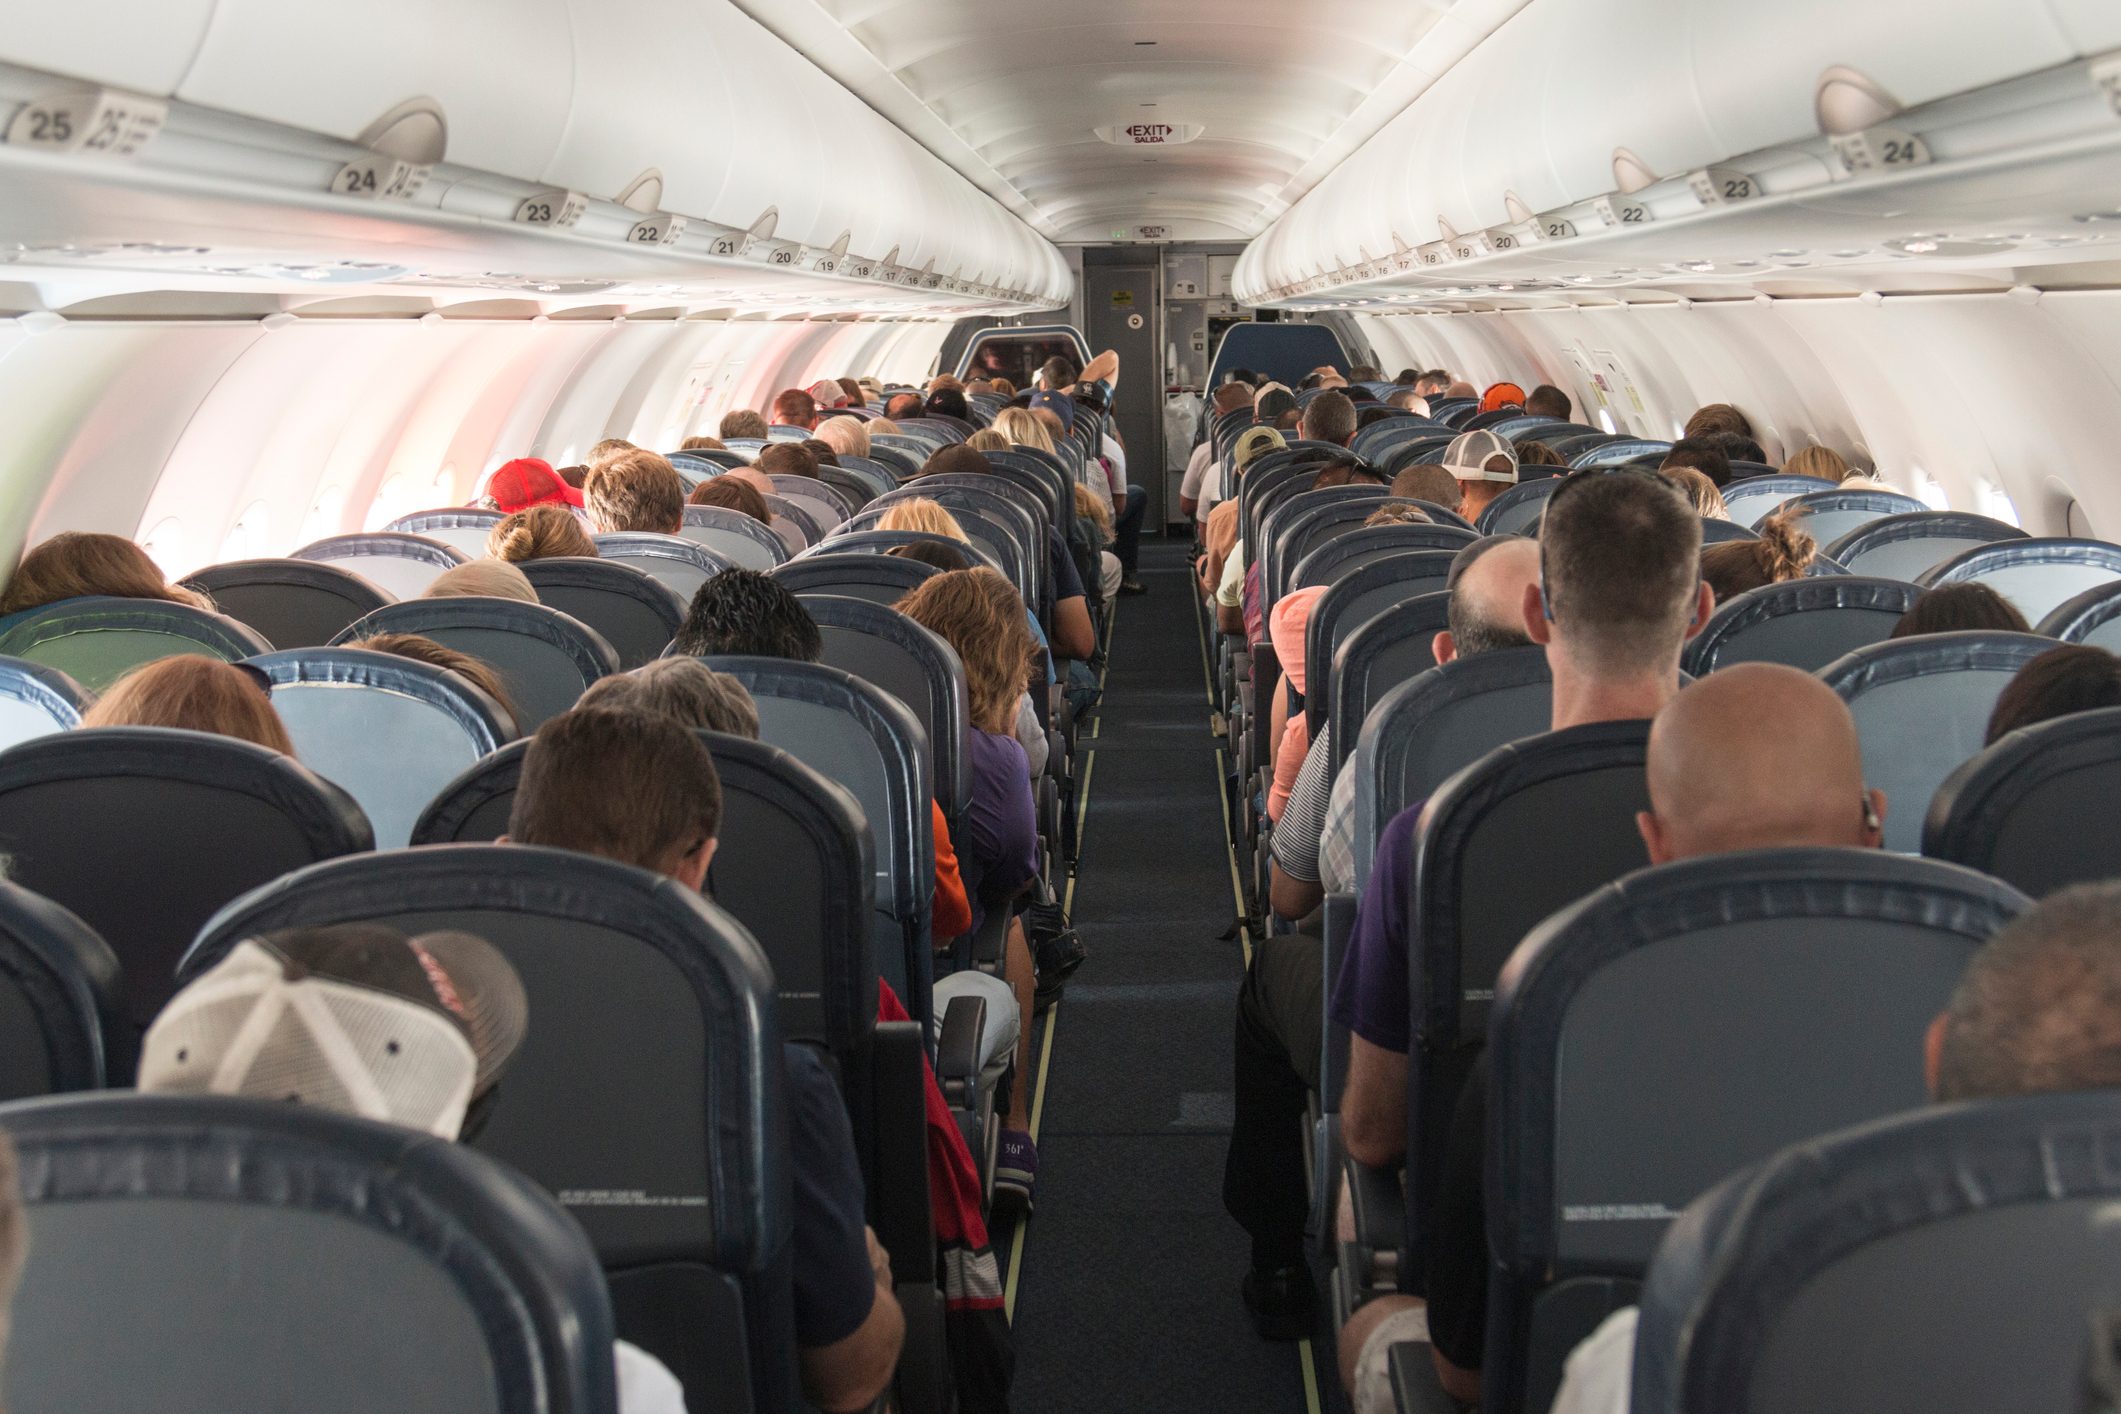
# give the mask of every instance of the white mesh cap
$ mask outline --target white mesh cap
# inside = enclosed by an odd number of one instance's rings
[[[1463,481],[1488,481],[1515,485],[1519,479],[1519,463],[1514,446],[1504,438],[1490,430],[1482,429],[1461,434],[1451,442],[1444,453],[1440,464],[1457,479]],[[1491,469],[1489,463],[1498,457],[1508,462],[1507,470]]]
[[[152,1024],[144,1041],[137,1088],[145,1092],[208,1093],[299,1103],[427,1131],[454,1140],[473,1094],[479,1062],[463,1025],[442,1009],[405,995],[308,971],[260,939],[238,943],[224,960],[179,992]]]

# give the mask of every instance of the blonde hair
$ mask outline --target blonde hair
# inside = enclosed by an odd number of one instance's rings
[[[540,602],[536,591],[522,571],[510,562],[495,558],[476,560],[454,567],[438,576],[417,597],[423,599],[454,597],[490,597],[530,603]]]
[[[644,532],[673,534],[682,528],[685,484],[669,461],[655,452],[632,450],[593,465],[582,490],[593,523],[606,532]]]
[[[1046,423],[1031,410],[1011,407],[1003,409],[994,419],[993,428],[1015,446],[1028,446],[1050,454],[1055,452],[1055,443]]]
[[[902,430],[898,423],[887,418],[879,417],[868,421],[865,425],[865,430],[871,439],[880,434],[901,435]]]
[[[884,531],[915,531],[941,535],[969,544],[969,537],[955,517],[937,501],[926,497],[917,497],[893,503],[876,522],[875,528]]]
[[[189,654],[159,659],[126,672],[83,714],[83,728],[129,726],[175,728],[210,733],[243,740],[292,757],[294,748],[285,726],[270,701],[269,691],[248,672],[217,659]]]
[[[1102,540],[1108,543],[1114,539],[1114,529],[1110,511],[1106,503],[1086,486],[1079,483],[1072,487],[1075,512],[1079,519],[1087,519],[1095,525]]]
[[[1701,517],[1726,520],[1730,518],[1724,499],[1712,479],[1696,468],[1675,466],[1661,469],[1657,474],[1687,498]]]
[[[972,433],[965,441],[964,445],[978,452],[1003,451],[1009,450],[1012,445],[1001,433],[991,427],[983,427]]]
[[[85,532],[63,532],[31,550],[22,559],[0,597],[0,614],[16,613],[73,598],[95,595],[174,602],[210,612],[216,607],[204,593],[168,584],[148,553],[129,539],[114,535]]]
[[[870,437],[868,428],[861,419],[846,414],[825,419],[815,430],[814,437],[830,446],[837,455],[868,457],[870,453]]]
[[[1810,476],[1836,483],[1863,474],[1851,468],[1846,459],[1832,449],[1818,445],[1811,445],[1792,455],[1787,461],[1783,469],[1786,474]]]
[[[717,437],[705,435],[692,435],[683,439],[679,450],[688,451],[711,450],[727,450],[724,443]]]
[[[564,505],[542,504],[507,516],[491,529],[487,541],[487,552],[493,559],[515,563],[561,557],[595,557],[598,553],[592,538],[577,516]]]
[[[634,444],[624,438],[606,438],[598,442],[591,448],[586,460],[592,467],[601,462],[630,451],[637,450]]]
[[[1029,683],[1038,648],[1028,628],[1024,603],[1008,580],[992,569],[976,568],[934,575],[896,602],[895,608],[948,641],[957,652],[965,670],[972,723],[977,729],[1004,736],[1012,734],[1018,700]]]
[[[1019,391],[1015,384],[1010,380],[1004,377],[995,377],[990,379],[991,391],[1004,397],[1013,398]]]

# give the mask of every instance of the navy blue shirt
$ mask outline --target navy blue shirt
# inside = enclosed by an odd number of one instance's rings
[[[798,1346],[818,1349],[849,1337],[869,1318],[876,1285],[867,1250],[865,1193],[847,1111],[835,1081],[821,1058],[807,1046],[785,1045],[787,1136],[793,1211],[792,1279],[795,1332]]]
[[[1405,1054],[1410,1047],[1411,1016],[1409,955],[1411,947],[1412,859],[1424,801],[1413,804],[1393,817],[1379,836],[1369,881],[1359,902],[1348,949],[1333,988],[1329,1013],[1333,1020],[1380,1049]]]

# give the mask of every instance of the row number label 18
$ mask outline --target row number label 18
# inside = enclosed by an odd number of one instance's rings
[[[575,226],[587,209],[587,198],[579,192],[555,190],[537,193],[520,202],[512,218],[518,224],[564,228]]]
[[[344,164],[333,177],[330,190],[336,194],[363,199],[409,201],[422,189],[432,170],[430,165],[413,163],[381,153],[367,153]]]
[[[1892,171],[1928,165],[1933,156],[1919,135],[1898,128],[1878,127],[1855,133],[1838,135],[1831,139],[1832,145],[1844,168],[1851,176],[1881,171]]]
[[[5,131],[6,143],[56,155],[76,155],[128,159],[144,148],[159,132],[167,119],[166,102],[98,87],[56,93],[30,102],[18,110]]]

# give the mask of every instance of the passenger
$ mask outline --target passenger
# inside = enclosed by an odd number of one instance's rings
[[[963,392],[955,387],[934,389],[924,404],[924,412],[926,416],[947,418],[960,422],[970,422],[970,410]]]
[[[858,380],[848,377],[842,377],[836,380],[846,400],[841,406],[858,407],[866,406],[868,395]]]
[[[858,418],[842,415],[824,419],[817,428],[817,439],[829,445],[837,455],[868,458],[871,446],[868,425]]]
[[[1414,391],[1425,399],[1437,398],[1446,396],[1453,382],[1450,374],[1443,370],[1431,370],[1419,374],[1413,382]]]
[[[670,653],[694,657],[727,656],[757,656],[818,663],[822,656],[822,638],[816,623],[793,595],[768,574],[734,568],[713,576],[695,592],[686,616],[670,646]]]
[[[1345,394],[1329,391],[1316,396],[1302,412],[1299,434],[1303,439],[1324,442],[1343,447],[1348,445],[1357,429],[1355,407]]]
[[[863,406],[880,403],[885,397],[885,386],[882,381],[872,375],[857,378],[856,382],[863,392]]]
[[[1013,444],[992,426],[978,428],[965,439],[964,445],[982,453],[1011,450]]]
[[[894,422],[917,419],[922,415],[924,399],[917,393],[907,392],[892,396],[886,404],[885,409],[886,418]]]
[[[1991,745],[2013,731],[2074,713],[2121,706],[2121,658],[2104,649],[2088,645],[2063,645],[2041,654],[2023,665],[1999,695],[1985,733],[1985,743]]]
[[[1312,483],[1313,489],[1324,489],[1355,484],[1369,484],[1383,486],[1387,480],[1382,471],[1352,454],[1341,454],[1324,463],[1317,472]]]
[[[426,636],[402,633],[375,634],[349,643],[345,647],[387,654],[423,663],[455,674],[491,698],[512,718],[517,715],[512,696],[498,672],[482,660],[445,646]]]
[[[148,553],[132,541],[119,536],[89,532],[63,532],[31,549],[20,561],[0,597],[0,629],[10,625],[14,617],[70,598],[104,596],[171,602],[210,612],[216,607],[204,593],[168,583]]]
[[[1384,505],[1371,513],[1361,524],[1362,528],[1401,524],[1434,524],[1433,519],[1418,506],[1399,504]]]
[[[1248,568],[1245,548],[1240,539],[1240,500],[1234,487],[1229,498],[1218,504],[1203,526],[1205,553],[1200,565],[1202,593],[1214,602],[1218,629],[1225,634],[1242,634],[1245,630],[1241,595]],[[1287,446],[1279,430],[1255,426],[1240,434],[1232,451],[1232,467],[1240,482],[1250,464],[1270,452]]]
[[[2057,891],[2008,924],[1975,953],[1946,1007],[1926,1033],[1923,1060],[1928,1089],[1937,1103],[2121,1088],[2121,948],[2121,884],[2100,881]],[[1637,1308],[1630,1306],[1615,1312],[1569,1356],[1552,1414],[1626,1414],[1630,1406]]]
[[[382,924],[347,924],[286,930],[246,940],[171,998],[149,1029],[143,1044],[138,1089],[147,1093],[249,1096],[270,1103],[292,1102],[425,1132],[446,1140],[475,1139],[493,1109],[499,1084],[527,1032],[528,1003],[514,966],[485,940],[465,932],[433,932],[410,938]],[[614,1341],[620,1414],[683,1414],[683,1388],[661,1362],[625,1341]],[[380,1032],[391,1036],[393,1062],[381,1066],[362,1039]]]
[[[977,933],[989,911],[1007,908],[1037,877],[1037,828],[1027,762],[1012,730],[1018,701],[1033,673],[1036,646],[1023,622],[1020,599],[1009,582],[990,569],[975,569],[932,577],[897,602],[898,610],[951,643],[964,665],[973,730],[967,734],[966,769],[971,779],[970,800],[955,840],[959,868],[972,910],[971,931]],[[984,1067],[1014,1044],[1016,1075],[995,1172],[996,1198],[1007,1196],[1029,1213],[1035,1197],[1037,1153],[1029,1132],[1029,1047],[1036,978],[1023,926],[1013,919],[1006,934],[1004,970],[1019,1021],[1013,1033],[992,1020],[1002,1013],[990,976],[969,968],[938,979],[933,986],[938,1013],[958,994],[989,997],[989,1054],[981,1058]]]
[[[1469,382],[1462,379],[1454,379],[1445,390],[1445,397],[1453,399],[1477,399],[1479,394],[1477,389]]]
[[[1733,465],[1733,479],[1738,477],[1737,463],[1749,464],[1747,475],[1763,474],[1756,469],[1766,463],[1766,453],[1759,443],[1750,437],[1734,433],[1711,433],[1704,440],[1723,453]]]
[[[974,562],[970,556],[956,545],[933,540],[925,540],[892,547],[886,551],[888,555],[915,560],[932,566],[945,573],[972,568]]]
[[[749,439],[764,440],[768,434],[768,425],[761,413],[751,409],[735,409],[723,415],[718,426],[719,436],[726,441],[734,439]]]
[[[1683,435],[1684,439],[1697,439],[1720,433],[1730,433],[1749,438],[1754,435],[1751,423],[1735,406],[1725,403],[1704,405],[1691,414],[1684,426]]]
[[[1007,398],[1013,398],[1017,396],[1019,391],[1012,381],[1004,377],[997,376],[991,380],[992,389],[997,395]]]
[[[1755,526],[1756,539],[1723,542],[1706,547],[1701,554],[1701,575],[1719,605],[1738,594],[1767,585],[1804,577],[1818,557],[1816,542],[1800,526],[1801,516],[1785,513],[1767,517]]]
[[[1705,473],[1691,466],[1668,466],[1659,470],[1660,477],[1687,498],[1699,515],[1706,519],[1730,520],[1728,508],[1717,486]]]
[[[1389,395],[1386,401],[1388,406],[1411,412],[1420,417],[1428,418],[1430,411],[1427,399],[1410,388],[1403,388]]]
[[[1068,425],[1052,407],[1040,405],[1030,407],[1028,410],[1046,432],[1056,450],[1067,441]]]
[[[818,467],[838,467],[838,454],[830,444],[814,437],[796,444],[811,454]]]
[[[1420,500],[1449,509],[1455,509],[1461,497],[1458,481],[1444,467],[1431,463],[1419,463],[1401,469],[1390,482],[1390,496]]]
[[[510,562],[498,557],[475,560],[455,566],[436,577],[417,597],[423,599],[462,597],[491,597],[526,603],[540,603],[537,592],[523,572]]]
[[[1976,582],[1943,585],[1923,592],[1887,636],[1894,639],[1935,633],[1978,630],[2029,633],[2032,629],[2020,611],[1988,585]]]
[[[1279,822],[1309,745],[1308,716],[1301,704],[1291,707],[1288,692],[1275,693],[1269,727],[1273,773],[1265,803],[1265,812],[1271,822]],[[1307,678],[1305,653],[1307,630],[1313,608],[1326,591],[1326,586],[1309,586],[1291,590],[1277,601],[1268,619],[1269,637],[1275,649],[1282,675],[1290,690],[1301,699]]]
[[[765,475],[792,475],[817,480],[819,463],[815,454],[805,444],[788,442],[770,443],[760,450],[754,462],[755,469]]]
[[[1572,411],[1572,402],[1564,391],[1551,384],[1540,384],[1532,390],[1523,403],[1524,412],[1528,415],[1545,417],[1564,422],[1569,421]]]
[[[875,528],[880,531],[912,531],[944,536],[969,545],[970,539],[959,521],[939,503],[925,496],[893,502],[876,522]]]
[[[495,559],[518,563],[548,558],[597,556],[596,544],[578,516],[561,505],[540,505],[508,516],[489,530],[486,553]]]
[[[570,489],[579,492],[585,483],[589,468],[586,464],[572,464],[557,469],[556,473]]]
[[[1241,990],[1235,1028],[1235,1110],[1226,1160],[1224,1205],[1251,1237],[1251,1265],[1243,1286],[1246,1306],[1259,1333],[1268,1339],[1294,1339],[1311,1335],[1313,1291],[1303,1256],[1303,1228],[1308,1204],[1299,1127],[1319,1075],[1325,988],[1323,945],[1315,927],[1300,933],[1270,935],[1257,943]],[[1517,537],[1488,537],[1461,550],[1451,565],[1448,629],[1436,635],[1432,648],[1438,663],[1530,644],[1524,625],[1526,595],[1538,592],[1539,572],[1537,543]],[[1273,834],[1270,896],[1274,912],[1287,919],[1307,918],[1322,900],[1316,864],[1330,750],[1330,728],[1311,744],[1287,809]],[[1307,837],[1308,855],[1300,864],[1290,858]]]
[[[507,514],[515,514],[541,504],[553,504],[580,508],[584,502],[580,492],[568,484],[547,462],[537,458],[516,458],[496,469],[488,480],[480,503]]]
[[[1220,462],[1215,455],[1214,438],[1210,436],[1203,439],[1192,449],[1180,487],[1180,506],[1185,515],[1198,521],[1205,518],[1215,503],[1224,499],[1220,474]],[[1250,404],[1252,394],[1246,385],[1233,382],[1219,386],[1211,397],[1212,412],[1209,422],[1211,430],[1216,420]]]
[[[683,439],[679,450],[687,451],[727,450],[726,446],[718,437],[696,434]]]
[[[635,712],[579,709],[548,720],[530,743],[510,818],[507,841],[588,853],[667,876],[692,890],[701,890],[718,844],[723,796],[709,751],[689,730],[667,719]],[[792,1255],[796,1336],[805,1397],[827,1411],[856,1411],[869,1405],[891,1380],[905,1332],[887,1256],[864,1221],[865,1197],[846,1106],[824,1062],[807,1046],[785,1045],[788,1165],[794,1210]]]
[[[1522,620],[1529,638],[1545,647],[1552,684],[1552,729],[1654,717],[1678,691],[1680,650],[1712,610],[1711,592],[1699,580],[1700,522],[1686,502],[1652,474],[1620,472],[1566,480],[1547,504],[1540,537],[1541,583],[1526,594]],[[1380,1168],[1397,1164],[1405,1152],[1412,888],[1407,869],[1374,870],[1353,924],[1348,955],[1333,988],[1330,1015],[1352,1031],[1347,1081],[1340,1110],[1345,1148],[1357,1162]],[[1480,1332],[1450,1325],[1448,1315],[1432,1349],[1445,1390],[1464,1402],[1478,1400],[1478,1344],[1457,1339]],[[1411,859],[1423,801],[1394,816],[1376,844],[1379,861]],[[1451,1274],[1431,1271],[1427,1287],[1434,1322],[1439,1287]],[[1776,741],[1801,739],[1794,730]]]
[[[1689,438],[1674,443],[1666,453],[1659,466],[1660,470],[1676,467],[1690,467],[1703,472],[1719,490],[1731,483],[1732,475],[1729,457],[1709,440]]]
[[[726,475],[707,478],[696,485],[686,499],[688,505],[729,509],[737,511],[762,523],[771,524],[773,513],[760,490],[746,481]]]
[[[157,660],[128,671],[114,682],[82,716],[81,727],[164,727],[211,733],[253,743],[288,756],[296,754],[291,739],[271,701],[270,687],[260,669],[187,654]]]
[[[824,378],[813,383],[807,390],[821,417],[825,411],[837,409],[848,405],[848,395],[836,379]]]
[[[1783,467],[1785,474],[1814,477],[1838,484],[1862,473],[1852,467],[1840,454],[1829,448],[1818,445],[1810,445],[1790,456]]]
[[[1056,531],[1049,526],[1045,547],[1048,581],[1053,587],[1054,606],[1047,644],[1056,659],[1089,660],[1096,652],[1096,638],[1081,577],[1067,546]],[[923,464],[918,477],[945,474],[994,476],[994,469],[983,455],[961,445],[941,448]]]
[[[761,726],[754,698],[737,678],[712,670],[695,657],[659,658],[631,671],[609,675],[592,684],[577,702],[576,708],[644,712],[669,718],[686,727],[757,740]]]
[[[1482,395],[1478,411],[1482,413],[1498,411],[1505,407],[1522,407],[1524,396],[1522,388],[1512,382],[1499,382],[1490,386]]]
[[[1468,522],[1477,522],[1481,513],[1500,495],[1519,482],[1519,463],[1515,450],[1509,442],[1492,431],[1480,430],[1461,434],[1452,441],[1444,452],[1441,465],[1456,479],[1459,494],[1455,509]]]
[[[818,404],[812,394],[804,390],[792,388],[783,391],[776,396],[772,408],[772,420],[774,424],[808,430],[816,426],[818,419]]]
[[[592,447],[586,459],[588,465],[593,468],[608,460],[628,452],[639,450],[629,441],[622,438],[608,438],[601,440]]]
[[[642,532],[676,535],[682,531],[685,487],[674,467],[658,453],[633,450],[595,464],[585,484],[585,498],[592,523],[603,533]]]
[[[1011,407],[1000,411],[992,424],[992,429],[1006,438],[1011,445],[1032,448],[1051,454],[1057,450],[1053,435],[1046,424],[1029,409]]]
[[[1118,557],[1110,548],[1116,538],[1109,506],[1088,486],[1078,483],[1071,489],[1078,523],[1088,522],[1099,557],[1100,589],[1107,602],[1120,591],[1125,573]]]
[[[1514,449],[1518,457],[1521,479],[1538,479],[1543,476],[1567,474],[1567,460],[1545,443],[1537,440],[1526,440],[1514,444]],[[1555,469],[1524,476],[1524,469],[1534,467]]]

